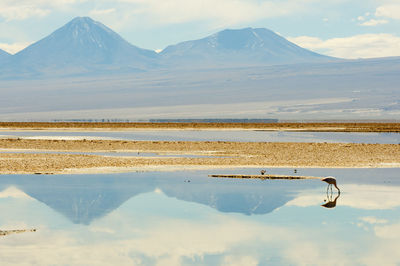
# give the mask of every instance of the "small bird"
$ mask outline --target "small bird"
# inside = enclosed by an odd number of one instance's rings
[[[332,191],[332,184],[337,189],[339,194],[340,194],[340,190],[337,186],[336,179],[334,177],[330,176],[326,177],[320,180],[325,182],[328,183],[327,191],[328,193],[329,187],[331,187],[331,193]]]
[[[297,173],[297,169],[294,169],[294,173]]]
[[[265,171],[264,169],[260,171],[262,176],[263,175],[266,173],[266,169]]]

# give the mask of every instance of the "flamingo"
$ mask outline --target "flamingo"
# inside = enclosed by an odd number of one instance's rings
[[[325,182],[328,183],[327,191],[328,193],[329,187],[331,187],[331,193],[332,191],[332,184],[337,189],[339,194],[340,194],[340,190],[337,186],[336,179],[334,177],[330,176],[326,177],[320,180]]]

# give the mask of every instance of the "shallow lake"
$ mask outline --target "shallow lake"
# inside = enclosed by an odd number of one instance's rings
[[[152,131],[135,131],[113,132],[60,132],[38,131],[14,131],[10,132],[4,131],[0,131],[0,137],[15,137],[38,138],[60,139],[61,138],[75,138],[79,139],[88,138],[115,139],[125,140],[182,141],[224,141],[247,142],[331,142],[354,143],[369,143],[396,144],[400,143],[400,133],[373,133],[319,132],[289,132],[265,131],[231,130],[227,131],[219,130],[220,131],[206,130],[201,131],[195,130],[154,130]]]
[[[339,197],[335,189],[332,193],[326,191],[327,184],[318,180],[246,180],[209,178],[207,174],[226,173],[258,173],[259,169],[250,169],[136,173],[93,175],[0,175],[0,230],[27,229],[34,228],[38,231],[0,236],[0,265],[229,265],[400,265],[400,169],[389,169],[298,169],[298,175],[335,176],[342,192]],[[292,174],[294,169],[268,169],[271,174]],[[322,204],[327,204],[332,208],[324,208]]]

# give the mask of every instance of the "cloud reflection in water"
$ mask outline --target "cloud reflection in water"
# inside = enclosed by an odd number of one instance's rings
[[[52,194],[46,188],[41,191],[34,189],[35,184],[25,180],[13,185],[4,181],[0,199],[0,210],[4,215],[0,217],[0,227],[18,225],[33,226],[39,229],[35,234],[11,235],[0,242],[0,257],[2,265],[29,264],[51,265],[56,264],[93,265],[205,265],[270,265],[283,264],[306,265],[358,265],[399,265],[400,257],[396,252],[400,247],[400,217],[398,197],[400,186],[369,184],[361,185],[348,183],[341,185],[342,193],[335,209],[327,210],[319,206],[325,194],[325,183],[277,183],[256,181],[238,182],[191,178],[190,185],[183,182],[185,178],[132,178],[116,180],[105,177],[98,179],[97,185],[92,187],[92,191],[97,191],[104,197],[117,194],[111,191],[114,185],[117,192],[122,184],[128,192],[135,187],[139,189],[113,209],[109,209],[87,223],[75,223],[69,216],[57,214],[61,209],[84,198],[85,180],[79,186],[70,175],[69,183],[62,179],[57,185],[71,188],[69,197],[61,197],[62,204],[46,204]],[[241,206],[227,205],[221,209],[218,201],[230,200]],[[254,207],[265,203],[265,211],[254,212]],[[84,205],[91,206],[98,211],[98,204]],[[57,191],[56,181],[50,187]],[[42,193],[39,201],[34,198]],[[45,187],[44,178],[40,186]],[[105,187],[111,188],[109,195]],[[278,203],[272,202],[275,197]],[[104,181],[106,186],[100,184]]]

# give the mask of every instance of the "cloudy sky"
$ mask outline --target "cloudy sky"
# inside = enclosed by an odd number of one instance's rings
[[[131,43],[143,48],[158,50],[182,41],[201,38],[226,28],[261,27],[269,28],[301,46],[328,55],[346,58],[363,58],[389,56],[400,56],[400,0],[204,0],[60,0],[0,0],[0,49],[15,53],[32,43],[46,36],[72,19],[77,16],[89,16],[110,27]]]

